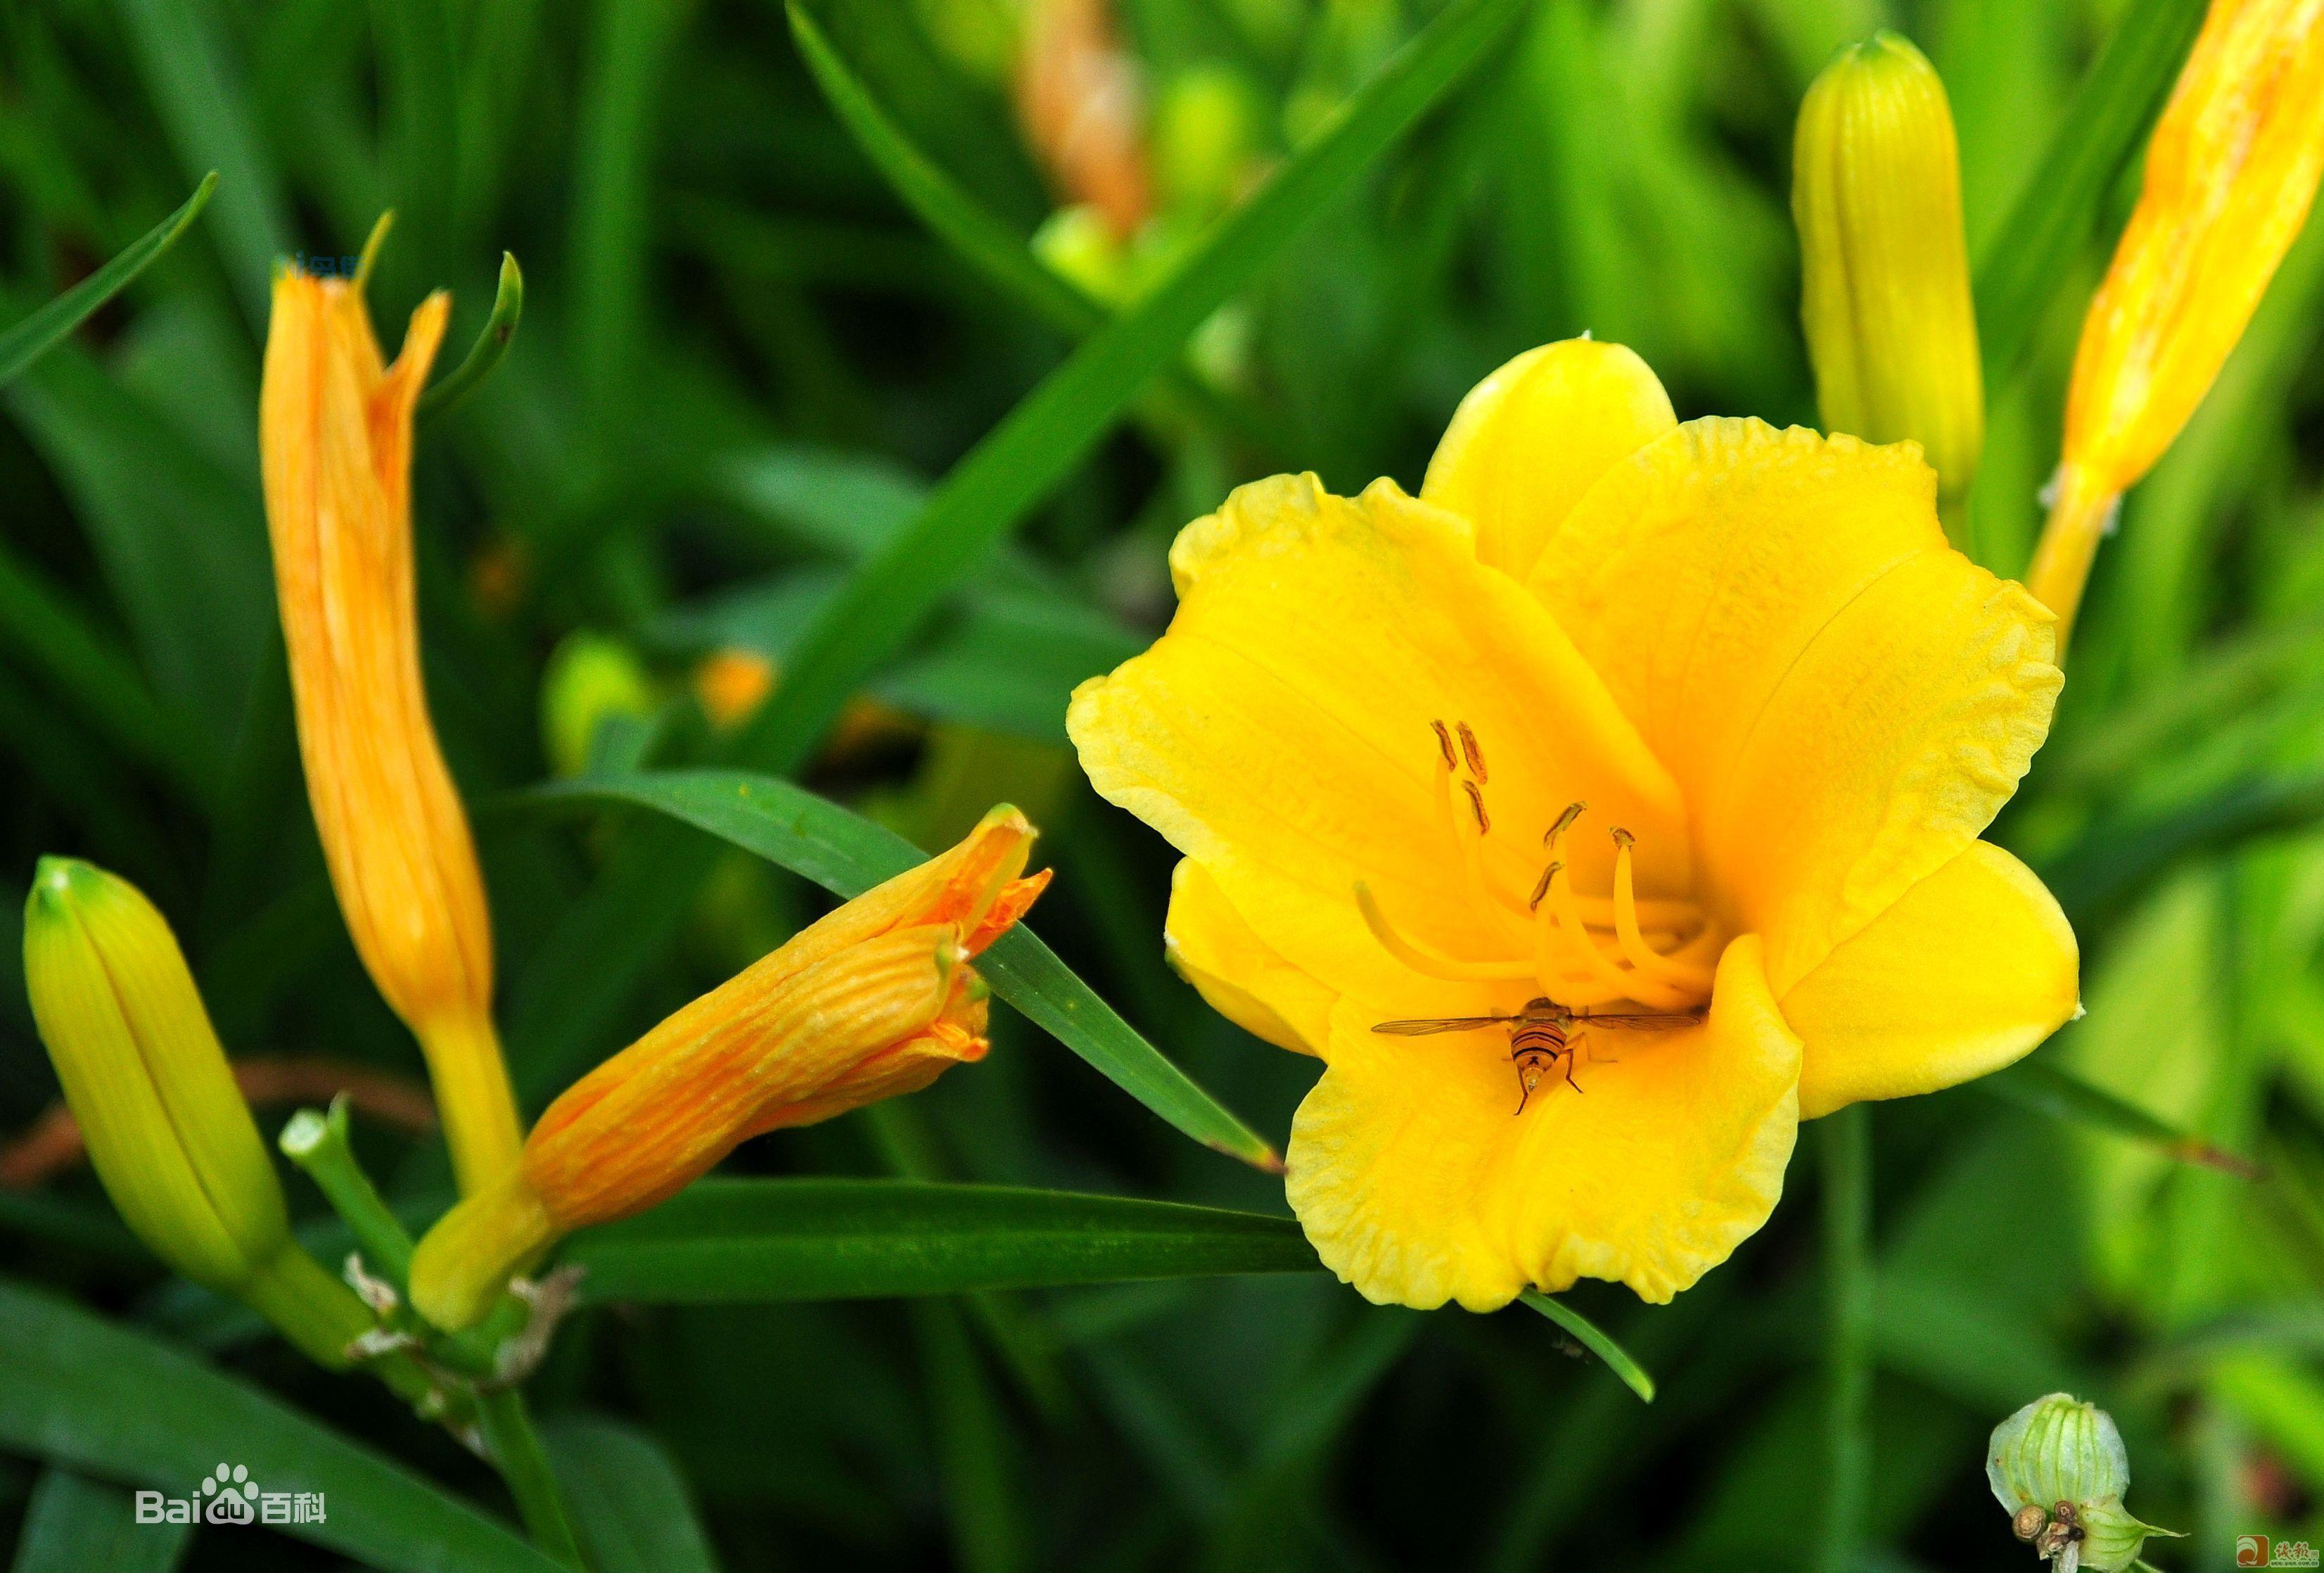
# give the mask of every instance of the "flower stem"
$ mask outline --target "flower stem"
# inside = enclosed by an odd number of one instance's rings
[[[504,1387],[481,1390],[478,1395],[481,1419],[491,1459],[502,1476],[534,1543],[548,1555],[577,1569],[586,1568],[557,1484],[520,1390]]]
[[[1820,1573],[1846,1573],[1858,1556],[1868,1490],[1871,1449],[1868,1426],[1871,1192],[1869,1115],[1860,1103],[1827,1116],[1818,1124],[1823,1174],[1822,1218],[1828,1317],[1826,1351],[1828,1471],[1819,1566]]]
[[[307,1108],[296,1114],[282,1130],[278,1143],[284,1154],[312,1179],[332,1208],[347,1225],[370,1268],[405,1296],[414,1246],[409,1234],[392,1214],[354,1155],[348,1136],[347,1100],[344,1094],[333,1101],[327,1115]]]

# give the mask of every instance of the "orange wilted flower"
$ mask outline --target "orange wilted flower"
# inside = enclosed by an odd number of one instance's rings
[[[1019,810],[995,808],[960,845],[845,903],[728,982],[678,1012],[571,1087],[550,1106],[530,1135],[516,1170],[455,1208],[420,1244],[411,1275],[413,1303],[437,1325],[455,1330],[476,1321],[511,1275],[568,1230],[629,1216],[667,1198],[713,1167],[744,1139],[779,1128],[806,1124],[928,1085],[953,1064],[980,1059],[985,1051],[986,990],[968,962],[1023,916],[1049,877],[1023,872],[1034,831]]]
[[[402,354],[384,365],[361,293],[361,281],[316,278],[287,266],[277,273],[260,409],[263,481],[280,603],[309,793],[335,889],[358,953],[383,995],[420,1040],[463,1190],[478,1189],[514,1163],[520,1140],[514,1106],[490,1014],[493,961],[486,899],[467,821],[432,728],[423,691],[417,627],[410,497],[413,412],[449,315],[448,296],[434,293],[414,312]]]
[[[2151,468],[2185,425],[2237,342],[2290,245],[2301,230],[2324,171],[2324,0],[2216,0],[2150,143],[2143,192],[2086,319],[2073,372],[2053,510],[2027,581],[2029,589],[2059,615],[2061,639],[2075,613],[2095,551],[2122,495]]]
[[[1108,0],[1035,0],[1028,17],[1016,93],[1019,114],[1028,141],[1065,197],[1099,210],[1116,237],[1126,240],[1142,227],[1152,210],[1141,85],[1135,61],[1119,46]]]

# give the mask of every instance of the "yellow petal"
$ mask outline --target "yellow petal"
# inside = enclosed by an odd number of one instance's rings
[[[1554,342],[1520,355],[1487,377],[1463,399],[1430,462],[1421,494],[1422,499],[1462,514],[1476,525],[1478,557],[1520,579],[1528,574],[1544,544],[1576,502],[1611,467],[1673,428],[1676,421],[1667,393],[1644,361],[1624,346],[1585,339]]]
[[[1894,1097],[1937,1090],[1999,1069],[2026,1054],[2075,1013],[2079,998],[2077,939],[2052,896],[2034,874],[2007,851],[1978,841],[1916,885],[1782,995],[1783,1013],[1804,1045],[1800,1098],[1802,1118],[1813,1118],[1860,1099]]]
[[[1319,1054],[1327,1035],[1330,1013],[1339,995],[1285,960],[1250,928],[1199,863],[1183,858],[1175,871],[1165,935],[1167,954],[1174,966],[1215,1010],[1261,1040],[1300,1053]]]
[[[1323,1263],[1372,1300],[1429,1309],[1453,1299],[1472,1310],[1492,1309],[1531,1285],[1556,1291],[1583,1275],[1626,1282],[1648,1301],[1665,1302],[1729,1255],[1773,1210],[1795,1137],[1801,1049],[1769,993],[1756,938],[1745,936],[1726,949],[1707,1022],[1678,1032],[1597,1031],[1584,1035],[1574,1075],[1582,1091],[1545,1080],[1516,1115],[1519,1089],[1505,1034],[1490,1032],[1408,1040],[1373,1035],[1363,1007],[1350,1002],[1334,1012],[1331,1066],[1298,1110],[1287,1153],[1286,1195]]]
[[[1351,890],[1364,881],[1400,927],[1458,956],[1488,954],[1495,938],[1469,888],[1440,803],[1438,745],[1431,722],[1471,724],[1488,765],[1488,874],[1519,902],[1540,873],[1540,836],[1566,803],[1582,798],[1637,834],[1648,888],[1683,887],[1687,856],[1674,786],[1551,618],[1510,578],[1475,561],[1467,522],[1379,483],[1356,501],[1330,496],[1312,477],[1285,477],[1240,488],[1219,513],[1188,527],[1172,553],[1182,604],[1168,633],[1149,651],[1076,691],[1067,725],[1093,784],[1203,865],[1233,908],[1278,958],[1334,992],[1380,991],[1390,978],[1412,995],[1400,1014],[1462,1013],[1477,991],[1403,973],[1361,924]],[[1612,845],[1594,840],[1572,857],[1597,889],[1610,880]],[[1249,990],[1254,982],[1231,969],[1219,975]]]
[[[1934,477],[1910,445],[1885,449],[1744,420],[1691,421],[1608,474],[1550,542],[1531,580],[1684,789],[1711,892],[1737,928],[1766,936],[1767,972],[1779,995],[1912,885],[1960,853],[2007,799],[2045,734],[2058,685],[2050,615],[2014,583],[1997,579],[1947,546],[1934,515]]]

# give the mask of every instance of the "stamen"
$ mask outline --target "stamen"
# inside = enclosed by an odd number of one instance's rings
[[[1440,720],[1431,720],[1430,725],[1435,735],[1444,764],[1448,772],[1458,768],[1459,762],[1454,754],[1452,738],[1444,723]]]
[[[1475,963],[1458,960],[1396,931],[1368,886],[1360,881],[1352,886],[1356,902],[1368,929],[1383,948],[1406,966],[1426,975],[1454,981],[1497,981],[1534,978],[1535,967],[1526,963]]]
[[[1467,795],[1480,834],[1489,834],[1490,827],[1480,788],[1477,782],[1464,780],[1462,784]]]
[[[1577,801],[1569,804],[1543,837],[1544,846],[1554,848],[1557,841],[1587,810],[1587,802]]]
[[[1619,967],[1605,956],[1589,936],[1572,889],[1571,879],[1561,867],[1552,879],[1547,899],[1560,935],[1573,953],[1584,958],[1596,979],[1619,991],[1615,997],[1633,999],[1642,1004],[1665,1008],[1692,1003],[1692,997],[1670,985]]]
[[[1489,775],[1478,740],[1468,724],[1464,721],[1457,724],[1462,748],[1471,773],[1480,784],[1489,782]]]
[[[1691,991],[1707,990],[1714,979],[1711,970],[1676,961],[1649,947],[1639,927],[1636,901],[1632,848],[1635,839],[1627,829],[1617,828],[1610,832],[1617,848],[1614,894],[1615,928],[1622,957],[1643,974],[1668,985]]]

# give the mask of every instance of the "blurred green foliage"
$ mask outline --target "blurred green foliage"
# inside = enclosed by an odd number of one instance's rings
[[[0,866],[21,887],[35,857],[71,852],[134,879],[171,915],[235,1051],[324,1053],[411,1073],[416,1058],[370,987],[335,911],[304,805],[257,492],[254,429],[267,275],[276,256],[351,257],[379,212],[400,215],[371,299],[389,342],[420,294],[455,290],[463,345],[484,328],[503,250],[529,289],[513,352],[423,436],[415,486],[429,698],[456,773],[478,811],[519,1084],[536,1103],[822,908],[807,881],[633,810],[576,816],[514,791],[574,770],[753,763],[689,697],[695,663],[715,649],[792,659],[946,476],[1086,336],[1193,255],[1219,205],[1330,134],[1333,112],[1438,9],[1427,0],[1119,0],[1171,205],[1120,254],[1061,232],[1010,96],[1020,8],[1010,0],[818,0],[814,36],[927,170],[957,219],[897,193],[808,70],[776,0],[46,0],[0,14],[0,320],[15,323],[130,245],[219,172],[208,211],[122,297],[0,391]],[[1989,449],[1972,504],[1972,543],[2016,572],[2036,525],[2081,307],[2133,190],[2153,71],[2094,112],[2076,97],[2109,39],[2182,50],[2186,0],[1539,0],[1411,133],[1362,171],[1114,422],[1065,407],[1089,429],[1009,515],[958,516],[988,544],[921,619],[898,616],[884,650],[816,658],[869,693],[805,774],[813,786],[925,847],[1005,798],[1038,819],[1060,876],[1038,915],[1062,956],[1154,1044],[1278,1144],[1311,1070],[1211,1014],[1168,970],[1159,937],[1169,857],[1138,825],[1093,801],[1063,749],[1063,708],[1079,681],[1151,636],[1169,608],[1163,554],[1238,480],[1313,467],[1336,490],[1389,474],[1411,486],[1458,398],[1501,360],[1584,330],[1636,347],[1671,387],[1681,413],[1811,420],[1787,214],[1792,116],[1834,47],[1896,25],[1943,74],[1959,123],[1971,252],[1991,322]],[[1872,1547],[1859,1565],[1888,1570],[1999,1566],[2023,1554],[1985,1490],[1981,1448],[2020,1403],[2063,1387],[2107,1404],[2128,1439],[2142,1513],[2195,1532],[2156,1558],[2175,1568],[2227,1566],[2250,1530],[2324,1538],[2324,225],[2297,246],[2219,385],[2101,556],[2053,739],[1997,835],[2059,882],[2083,943],[2089,1012],[2043,1059],[2266,1167],[2262,1181],[2052,1122],[1973,1088],[1872,1110]],[[1584,1284],[1572,1302],[1653,1373],[1649,1409],[1530,1312],[1422,1317],[1368,1307],[1317,1272],[986,1293],[949,1300],[591,1309],[556,1348],[536,1401],[606,1569],[1804,1567],[1822,1506],[1816,1173],[1804,1162],[1775,1221],[1665,1309]],[[400,1566],[397,1536],[441,1530],[522,1558],[439,1494],[395,1518],[392,1456],[499,1510],[489,1476],[360,1385],[300,1369],[241,1316],[168,1285],[124,1236],[91,1182],[0,1193],[0,1268],[130,1325],[6,1287],[12,1335],[86,1354],[113,1377],[76,1399],[133,1430],[154,1406],[151,1456],[254,1464],[318,1448],[348,1473],[346,1554]],[[753,1145],[734,1166],[756,1173],[970,1179],[1282,1212],[1266,1176],[1184,1139],[1004,1012],[989,1060],[927,1096]],[[25,1523],[18,1567],[322,1567],[328,1556],[239,1531],[133,1542],[95,1526],[120,1497],[20,1459],[0,1460],[0,1522]],[[559,762],[544,758],[541,680],[575,635],[616,642],[647,679]],[[0,1133],[27,1126],[55,1095],[17,976],[14,900],[0,900]],[[441,1195],[443,1169],[425,1146],[362,1132],[367,1158],[416,1202]],[[229,1402],[168,1346],[205,1349],[240,1378]]]

